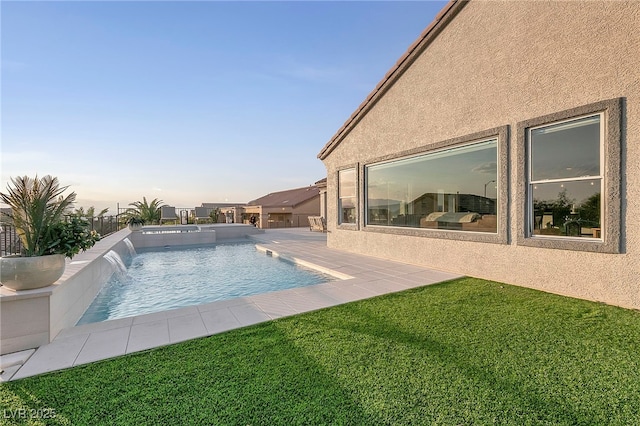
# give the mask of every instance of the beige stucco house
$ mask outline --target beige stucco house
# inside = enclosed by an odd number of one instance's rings
[[[257,224],[260,228],[276,228],[305,227],[309,226],[308,216],[320,216],[320,190],[318,186],[314,184],[309,186],[270,193],[264,196],[249,202],[243,209],[243,218],[244,222],[248,222],[253,215],[256,218]]]
[[[329,247],[425,265],[444,270],[632,308],[640,308],[640,1],[465,1],[453,0],[441,12],[318,155],[327,168],[327,219]]]
[[[193,217],[196,222],[203,219],[206,220],[210,218],[212,212],[217,211],[217,216],[216,221],[221,223],[227,221],[227,219],[236,223],[242,223],[242,214],[247,203],[227,203],[202,203],[200,207],[196,207],[193,211]]]
[[[202,203],[201,207],[197,207],[192,211],[192,215],[196,221],[200,219],[209,220],[211,211],[218,210],[218,222],[230,221],[228,222],[249,224],[253,216],[256,221],[256,225],[261,228],[274,228],[305,227],[309,226],[308,216],[321,216],[321,190],[326,194],[326,179],[323,179],[310,186],[273,192],[246,203]]]

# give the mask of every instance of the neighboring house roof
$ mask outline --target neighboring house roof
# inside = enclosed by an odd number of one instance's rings
[[[326,190],[327,186],[327,179],[326,177],[319,180],[314,184],[318,187],[319,190]]]
[[[407,51],[386,74],[374,89],[326,145],[322,149],[318,155],[319,159],[323,160],[336,148],[351,130],[366,114],[375,104],[409,67],[422,52],[426,49],[442,30],[458,13],[466,4],[470,0],[451,0],[440,12],[435,18],[433,22],[425,29],[415,42],[411,45]]]
[[[276,207],[282,207],[287,206],[294,207],[299,204],[307,201],[319,195],[319,188],[315,185],[310,186],[271,193],[265,196],[259,198],[248,203],[249,206]]]
[[[245,206],[248,204],[244,203],[233,203],[225,202],[223,203],[202,203],[200,207],[214,209],[216,208],[227,207],[234,207]]]

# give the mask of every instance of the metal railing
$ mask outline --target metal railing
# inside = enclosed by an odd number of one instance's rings
[[[17,254],[20,254],[22,250],[22,244],[16,232],[14,227],[10,224],[2,223],[0,226],[0,256],[5,256]]]
[[[22,242],[17,234],[14,226],[9,221],[0,222],[0,256],[16,255],[22,253]],[[85,217],[83,218],[88,221],[91,230],[95,230],[102,238],[127,226],[120,222],[118,214],[113,216]],[[67,216],[69,218],[74,216]]]
[[[168,207],[175,210],[172,213],[171,217],[163,217],[159,212],[158,219],[150,223],[148,222],[144,225],[178,225],[201,224],[224,223],[224,214],[220,212],[216,222],[210,216],[204,217],[196,217],[196,207],[176,207],[170,206]],[[126,215],[133,210],[131,208],[118,207],[118,216]],[[210,211],[214,210],[212,207]]]

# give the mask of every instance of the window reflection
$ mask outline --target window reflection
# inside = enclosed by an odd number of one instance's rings
[[[339,219],[339,223],[356,223],[356,172],[355,167],[351,169],[348,169],[339,171],[338,175]]]
[[[534,185],[532,190],[533,200],[533,235],[539,235],[585,237],[600,238],[601,222],[601,194],[600,179],[595,180],[558,183],[539,183]]]
[[[530,221],[530,235],[601,238],[601,194],[603,180],[601,174],[600,142],[601,138],[600,128],[601,118],[600,114],[550,125],[530,130],[529,149],[531,154],[529,183]]]
[[[367,188],[367,225],[375,225],[469,231],[474,232],[497,232],[497,206],[498,200],[497,181],[497,140],[493,139],[488,141],[414,157],[370,166],[366,168]]]
[[[594,116],[532,130],[531,135],[531,181],[572,178],[587,176],[598,176],[600,172],[600,116]]]

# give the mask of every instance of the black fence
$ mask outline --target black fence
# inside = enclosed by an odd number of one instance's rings
[[[119,216],[115,215],[111,215],[109,216],[102,216],[89,218],[85,218],[90,224],[90,229],[95,231],[102,236],[105,236],[118,231],[127,225],[119,222]]]
[[[9,222],[0,223],[0,256],[7,256],[21,253],[22,249],[22,244],[13,225]],[[125,227],[127,224],[120,223],[118,215],[113,216],[83,217],[88,221],[90,229],[95,231],[103,237],[115,232]],[[68,218],[73,217],[68,215]]]
[[[0,256],[6,256],[15,254],[19,254],[22,250],[22,245],[20,240],[13,226],[9,224],[2,223],[0,226]]]

